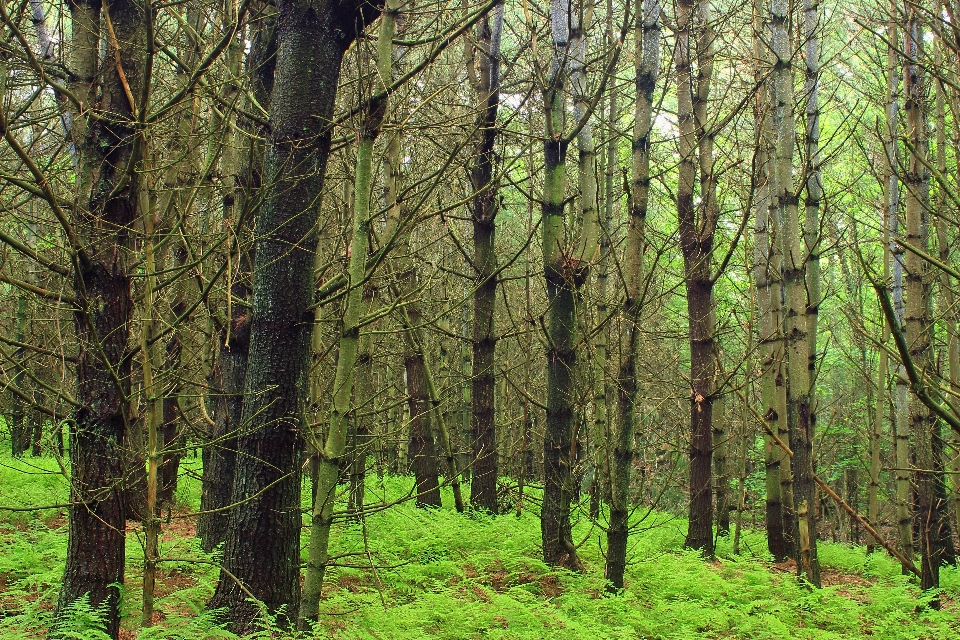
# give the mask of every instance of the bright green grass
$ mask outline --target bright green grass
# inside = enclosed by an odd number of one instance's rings
[[[946,607],[940,612],[918,607],[917,589],[899,574],[899,566],[884,556],[865,557],[862,549],[821,542],[819,549],[824,569],[845,574],[847,582],[820,590],[808,590],[787,573],[773,571],[763,557],[763,532],[747,532],[742,543],[747,554],[734,558],[729,540],[719,540],[718,561],[712,564],[681,548],[686,521],[654,514],[644,520],[633,537],[625,592],[617,597],[604,596],[601,548],[602,531],[583,520],[574,529],[587,570],[583,576],[549,569],[539,559],[539,521],[534,512],[496,517],[457,514],[451,507],[423,512],[408,502],[368,516],[365,529],[356,523],[338,526],[330,548],[341,564],[368,565],[374,560],[379,569],[336,567],[328,571],[318,636],[368,639],[473,638],[531,639],[652,638],[852,638],[917,639],[956,638],[960,631],[960,614],[953,603],[960,597],[960,572],[948,568],[941,573]],[[0,514],[0,639],[41,638],[55,601],[66,545],[66,527],[55,511]],[[217,628],[202,606],[213,590],[218,571],[212,565],[180,561],[163,564],[162,586],[173,569],[180,589],[159,599],[158,607],[167,617],[157,628],[141,631],[138,638],[199,638],[233,637]],[[0,456],[0,506],[56,504],[67,500],[66,484],[51,460],[13,460]],[[124,627],[133,631],[139,627],[141,542],[137,534],[128,535]],[[368,485],[368,504],[400,496],[409,489],[409,478],[388,478],[382,486],[374,476]],[[193,540],[180,538],[163,542],[164,558],[206,559]],[[195,510],[199,502],[199,482],[189,477],[182,479],[177,497],[184,510]],[[96,638],[94,612],[79,604],[76,627],[79,638]],[[196,473],[200,461],[187,458],[184,465]],[[446,490],[443,503],[453,505],[452,495]]]

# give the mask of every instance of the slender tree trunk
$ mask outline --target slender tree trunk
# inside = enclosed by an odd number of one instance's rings
[[[918,61],[922,51],[922,31],[916,6],[908,6],[906,10],[905,41],[906,62],[904,72],[905,109],[910,150],[905,176],[906,194],[905,213],[907,232],[905,242],[925,253],[929,249],[928,207],[929,201],[929,173],[926,165],[928,146],[924,77]],[[914,468],[913,483],[915,493],[914,516],[919,522],[919,536],[921,559],[921,588],[925,590],[939,588],[939,569],[942,558],[936,503],[937,465],[937,418],[915,395],[911,395],[908,407],[910,431],[913,437]],[[907,304],[905,318],[906,336],[914,366],[928,379],[932,379],[931,336],[933,328],[931,314],[931,281],[928,262],[908,250],[905,260]]]
[[[819,126],[818,77],[819,71],[818,4],[813,0],[804,0],[804,21],[806,77],[805,81],[807,170],[805,212],[802,242],[799,237],[799,213],[793,192],[792,173],[785,164],[781,185],[782,201],[786,203],[785,248],[785,276],[788,294],[786,326],[791,343],[788,359],[789,374],[788,405],[792,448],[794,452],[794,494],[798,519],[798,568],[812,585],[820,587],[820,571],[817,552],[816,513],[816,486],[814,482],[815,388],[817,365],[816,357],[817,311],[820,299],[818,244],[819,240],[819,206],[822,190],[819,173]],[[802,521],[806,506],[806,522]],[[785,121],[793,123],[792,115]]]
[[[637,370],[636,364],[638,323],[642,306],[643,255],[646,247],[646,221],[649,201],[651,136],[653,120],[653,98],[660,66],[661,8],[659,0],[635,0],[635,69],[637,100],[635,105],[629,215],[623,266],[625,292],[617,385],[618,418],[613,443],[613,460],[607,464],[610,470],[610,505],[605,572],[609,591],[623,589],[627,554],[631,502],[630,492],[636,416]]]
[[[726,427],[725,404],[722,396],[718,396],[713,407],[713,429],[715,500],[717,531],[717,536],[729,536],[730,523],[729,512],[729,482],[730,482],[727,453],[729,448],[727,442],[729,438]]]
[[[887,406],[885,397],[889,374],[889,358],[885,348],[880,348],[879,353],[879,360],[877,376],[875,408],[870,436],[870,482],[868,492],[868,520],[874,524],[878,524],[879,510],[879,495],[880,475],[882,468],[882,449],[883,421]],[[880,212],[880,220],[883,231],[883,266],[884,282],[890,281],[890,237],[889,228],[886,224],[889,176],[884,175],[884,205]],[[867,555],[871,554],[882,541],[869,535],[867,545]],[[882,346],[889,344],[890,334],[889,326],[884,322]]]
[[[776,561],[781,562],[790,555],[784,529],[784,517],[781,498],[781,464],[785,455],[769,433],[778,433],[781,416],[778,410],[777,395],[777,378],[781,369],[778,346],[780,342],[779,312],[780,296],[779,276],[773,268],[776,244],[772,236],[774,221],[771,216],[774,180],[769,108],[770,81],[761,82],[769,63],[767,46],[765,42],[767,23],[763,2],[755,1],[753,5],[753,46],[755,62],[754,77],[760,88],[754,104],[754,117],[757,171],[755,176],[756,192],[754,199],[754,280],[756,292],[759,339],[762,357],[761,372],[761,411],[769,432],[764,433],[765,491],[765,519],[768,550]]]
[[[329,553],[329,539],[339,474],[339,463],[346,450],[348,425],[350,419],[355,367],[357,363],[364,290],[363,284],[369,242],[371,210],[370,202],[373,167],[373,146],[380,133],[388,103],[384,99],[375,102],[368,109],[360,132],[355,177],[354,203],[350,251],[348,291],[341,332],[329,424],[325,444],[315,443],[319,453],[319,464],[308,560],[300,611],[299,628],[306,631],[318,618],[322,584]],[[377,71],[382,84],[392,77],[392,42],[396,29],[399,0],[388,0],[382,15],[377,48]]]
[[[349,480],[348,511],[362,519],[365,496],[366,468],[367,457],[370,453],[371,435],[371,418],[368,414],[374,411],[376,390],[374,374],[374,337],[372,331],[360,335],[356,365],[356,401],[352,418],[354,424],[353,442],[348,442]],[[374,309],[377,303],[377,288],[369,282],[365,285],[361,302],[362,312],[369,312]]]
[[[602,501],[609,502],[610,484],[610,467],[606,444],[614,439],[614,418],[611,403],[616,394],[610,371],[610,341],[613,334],[612,324],[607,323],[611,299],[610,292],[610,280],[611,266],[616,258],[613,253],[614,217],[614,203],[620,199],[615,176],[620,168],[618,147],[620,142],[618,136],[611,135],[607,141],[605,157],[601,156],[600,174],[604,176],[603,193],[603,213],[596,292],[596,321],[603,324],[595,329],[596,333],[594,357],[594,380],[593,391],[594,419],[591,439],[593,478],[591,489],[589,512],[591,519],[598,520]],[[617,86],[609,89],[607,122],[615,122],[619,112],[619,92]],[[614,41],[613,18],[614,10],[612,0],[607,0],[605,43],[609,47]]]
[[[947,371],[949,389],[960,396],[960,332],[957,325],[960,319],[950,275],[941,269],[939,287],[947,337]],[[956,564],[956,553],[952,540],[952,532],[960,523],[956,516],[960,514],[960,458],[954,454],[950,470],[950,485],[954,507],[952,516],[946,493],[946,481],[938,486],[938,508],[941,512],[939,525],[945,549],[945,564]],[[937,169],[941,176],[947,176],[946,108],[946,87],[942,81],[938,81],[936,87],[937,92],[936,101]],[[946,220],[949,215],[947,198],[944,185],[940,185],[935,222],[940,262],[951,265],[951,252],[950,235]],[[942,47],[938,47],[938,63],[943,64]],[[938,463],[943,463],[942,454]],[[958,440],[954,433],[954,444]]]
[[[891,18],[888,25],[887,88],[886,120],[887,138],[885,142],[887,163],[886,196],[887,217],[886,230],[890,235],[889,247],[892,258],[892,298],[900,332],[904,327],[905,307],[903,293],[903,249],[899,242],[899,228],[900,218],[898,130],[899,112],[899,77],[896,66],[898,51],[898,38],[896,18],[898,9],[895,3],[891,5]],[[901,550],[906,558],[913,559],[914,553],[911,508],[909,433],[907,422],[907,388],[905,372],[901,363],[895,376],[893,433],[895,450],[896,514]],[[907,567],[901,567],[905,576],[911,572]]]
[[[691,370],[690,408],[689,526],[684,546],[700,550],[707,558],[714,554],[712,475],[713,453],[713,431],[712,420],[716,371],[714,285],[711,259],[719,211],[716,200],[716,179],[713,173],[713,132],[708,129],[707,110],[713,70],[714,38],[709,9],[705,1],[695,5],[689,0],[681,0],[678,6],[676,67],[677,71],[680,165],[677,195],[681,250],[684,258],[684,278],[686,286]],[[692,59],[690,38],[695,24],[697,28],[696,43],[697,77],[692,81]],[[698,159],[700,174],[700,213],[693,199]]]
[[[742,427],[741,428],[738,464],[737,501],[737,509],[732,547],[733,554],[738,556],[741,552],[740,546],[743,523],[743,515],[746,505],[746,486],[748,450],[755,441],[754,432],[749,428],[750,416],[750,386],[747,386],[746,393],[741,408]],[[751,354],[753,350],[753,336],[752,331],[748,336],[746,353]],[[756,308],[756,302],[751,307],[751,326],[753,325],[755,316],[752,310]],[[747,371],[751,371],[751,356],[747,355]]]
[[[473,432],[472,425],[472,341],[462,340],[460,347],[460,361],[459,365],[461,377],[459,402],[461,411],[459,421],[461,447],[458,467],[463,470],[461,476],[464,482],[471,482],[472,468],[470,464],[473,458],[472,453]],[[464,336],[471,335],[472,329],[470,305],[464,304],[462,308],[462,330]]]
[[[157,285],[157,272],[154,247],[155,239],[156,197],[151,189],[144,189],[146,205],[143,209],[144,238],[143,243],[145,280],[144,284],[143,321],[140,333],[140,341],[143,359],[143,389],[146,402],[145,428],[146,432],[146,501],[144,517],[144,543],[143,596],[141,626],[147,628],[153,626],[154,596],[159,545],[160,521],[158,507],[158,468],[161,458],[159,436],[163,418],[164,401],[159,392],[160,378],[155,380],[154,374],[160,372],[161,363],[160,344],[153,341],[158,332],[155,293]]]
[[[499,473],[494,397],[496,336],[494,323],[497,286],[495,240],[495,222],[499,201],[498,186],[493,180],[496,122],[499,100],[500,45],[503,26],[504,4],[496,5],[492,16],[485,17],[478,28],[479,81],[475,89],[480,101],[480,111],[477,117],[478,133],[474,164],[471,170],[471,181],[474,192],[472,204],[474,255],[477,283],[474,291],[472,392],[473,450],[474,465],[470,500],[472,507],[497,513],[497,480]]]

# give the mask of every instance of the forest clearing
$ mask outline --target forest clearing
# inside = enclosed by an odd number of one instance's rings
[[[960,482],[960,0],[0,0],[0,611],[0,636],[50,638],[326,637],[679,638],[958,637]]]

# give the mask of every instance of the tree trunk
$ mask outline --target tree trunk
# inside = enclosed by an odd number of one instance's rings
[[[941,306],[945,320],[947,339],[947,375],[949,388],[955,394],[960,393],[960,332],[957,327],[960,316],[956,307],[956,301],[950,275],[941,269],[939,283]],[[954,507],[951,515],[950,502],[946,495],[946,480],[938,484],[939,527],[944,545],[944,563],[956,565],[956,552],[953,542],[952,532],[960,523],[956,519],[956,509],[960,501],[960,458],[954,455],[951,466],[950,485]],[[941,176],[947,175],[946,140],[946,87],[942,81],[938,81],[936,87],[936,124],[937,168]],[[935,220],[940,261],[945,264],[951,264],[951,253],[950,236],[946,221],[949,215],[947,197],[941,184]],[[945,442],[938,433],[938,444],[941,449],[937,462],[943,465],[942,448]],[[938,65],[943,63],[942,46],[938,46]],[[954,444],[958,440],[954,433]],[[942,466],[937,469],[943,471]]]
[[[905,176],[906,192],[905,214],[907,231],[905,242],[925,253],[929,250],[928,206],[929,202],[929,173],[926,165],[928,146],[925,90],[923,73],[917,62],[922,50],[922,31],[916,7],[908,6],[905,29],[905,51],[907,55],[904,71],[905,108],[910,150]],[[915,395],[911,395],[908,406],[910,431],[912,435],[914,460],[913,484],[915,492],[914,517],[918,520],[921,561],[921,589],[938,589],[942,549],[939,531],[936,484],[942,480],[937,473],[937,418]],[[934,373],[931,355],[931,335],[933,327],[931,315],[931,280],[927,261],[908,251],[905,257],[907,305],[905,319],[906,337],[914,367],[930,380]]]
[[[228,538],[229,507],[232,503],[237,440],[243,425],[242,419],[244,382],[246,378],[251,324],[249,304],[253,278],[253,231],[262,183],[263,161],[263,145],[252,136],[240,155],[232,203],[225,197],[225,209],[229,206],[240,215],[236,220],[225,210],[225,223],[237,225],[235,246],[229,247],[230,259],[237,263],[236,274],[230,284],[231,303],[226,319],[228,326],[216,334],[219,353],[210,374],[211,386],[219,390],[215,403],[213,424],[208,426],[208,444],[202,449],[203,479],[201,498],[201,512],[196,529],[205,551],[210,552]],[[276,12],[262,7],[260,19],[254,21],[256,28],[250,36],[251,46],[246,62],[246,69],[251,75],[251,92],[260,104],[269,109],[273,86],[276,49]],[[252,123],[241,120],[245,127],[254,128]]]
[[[544,193],[542,207],[542,251],[548,303],[547,330],[546,423],[544,433],[544,491],[541,512],[541,531],[544,559],[547,564],[575,569],[581,566],[572,540],[570,514],[574,485],[572,462],[575,415],[574,406],[575,383],[572,375],[577,369],[577,294],[586,277],[586,271],[575,257],[564,236],[566,175],[566,154],[570,141],[562,136],[566,109],[563,88],[570,45],[571,4],[563,0],[554,0],[551,4],[551,20],[554,50],[549,81],[544,90],[544,101],[547,108],[547,129],[544,141]]]
[[[684,275],[689,323],[690,372],[689,525],[684,546],[700,550],[706,558],[714,554],[713,529],[713,432],[712,419],[716,370],[714,284],[711,259],[719,213],[716,200],[716,179],[713,173],[713,132],[708,130],[707,109],[713,70],[714,38],[708,6],[702,2],[697,6],[698,32],[696,39],[697,71],[695,85],[691,82],[692,66],[690,39],[694,25],[692,0],[682,0],[678,5],[677,60],[678,113],[680,133],[680,165],[677,196],[681,251],[684,259]],[[700,172],[700,213],[693,201],[698,159]]]
[[[91,607],[104,607],[105,630],[110,637],[118,638],[120,586],[124,579],[125,506],[122,493],[124,436],[127,422],[131,363],[127,351],[133,307],[131,282],[128,272],[128,235],[137,215],[139,147],[134,127],[134,106],[123,88],[126,84],[131,95],[140,97],[144,71],[144,16],[139,6],[126,0],[114,0],[105,5],[116,37],[107,42],[107,60],[116,60],[116,64],[107,63],[98,71],[100,3],[78,3],[70,5],[73,25],[72,88],[80,100],[93,97],[95,78],[99,77],[102,96],[98,108],[114,117],[90,122],[88,131],[84,115],[74,115],[71,136],[80,153],[77,187],[83,204],[75,217],[75,226],[84,243],[73,285],[79,308],[74,317],[76,334],[80,345],[77,368],[77,408],[70,425],[71,495],[66,563],[50,636],[60,637],[59,628],[74,601],[88,594]]]
[[[727,453],[729,448],[727,441],[729,437],[726,428],[725,404],[722,396],[718,396],[713,406],[713,429],[715,500],[717,531],[717,536],[729,536],[730,523],[729,512],[730,508],[729,497],[729,473]]]
[[[777,240],[773,237],[774,219],[771,215],[773,194],[774,174],[769,110],[767,106],[770,90],[770,81],[762,82],[769,60],[765,31],[768,25],[763,3],[756,0],[753,4],[753,46],[755,62],[754,77],[760,88],[754,104],[754,117],[756,153],[756,194],[754,198],[754,280],[756,291],[758,328],[762,359],[760,385],[761,413],[769,431],[764,433],[765,493],[765,523],[768,550],[776,562],[784,561],[790,554],[785,533],[781,494],[781,464],[785,455],[769,433],[779,434],[782,414],[778,410],[777,380],[781,372],[779,311],[780,303],[780,285],[778,272],[774,267]]]
[[[313,273],[318,207],[331,140],[325,124],[332,116],[342,56],[360,30],[379,13],[372,7],[350,0],[323,4],[319,7],[296,0],[283,0],[278,4],[276,82],[271,103],[271,127],[267,142],[265,176],[269,189],[256,221],[255,279],[252,290],[251,329],[242,422],[244,429],[237,439],[237,454],[232,501],[237,504],[230,513],[221,578],[209,607],[226,608],[225,619],[236,633],[258,628],[259,606],[248,600],[252,594],[269,613],[283,610],[281,625],[296,619],[299,606],[300,502],[300,474],[303,445],[301,415],[309,365],[309,306],[313,301],[314,280]]]
[[[472,507],[497,513],[497,481],[499,470],[494,403],[496,333],[494,323],[497,286],[495,242],[495,220],[498,208],[498,186],[493,180],[496,121],[499,104],[500,44],[503,26],[504,4],[497,4],[492,16],[485,17],[478,29],[479,81],[475,88],[481,105],[477,121],[479,139],[475,151],[475,163],[470,171],[473,191],[472,214],[474,238],[474,261],[477,283],[474,293],[472,397],[473,454],[474,462],[470,501]]]
[[[643,303],[642,297],[643,260],[646,244],[645,230],[649,199],[651,134],[653,121],[653,98],[660,66],[661,6],[659,0],[636,1],[635,61],[637,101],[635,105],[634,118],[631,194],[625,253],[623,263],[626,298],[624,303],[617,388],[618,418],[613,445],[613,460],[607,463],[610,470],[610,505],[605,572],[609,590],[623,589],[626,563],[631,502],[630,493],[636,415],[637,371],[636,363],[638,322]]]

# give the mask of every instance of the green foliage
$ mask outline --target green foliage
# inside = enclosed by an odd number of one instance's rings
[[[960,618],[954,603],[960,596],[960,572],[952,568],[942,570],[944,611],[926,608],[913,581],[900,575],[899,565],[881,553],[866,557],[861,547],[824,543],[818,547],[827,586],[814,591],[768,561],[763,531],[746,531],[740,544],[745,553],[734,557],[730,537],[718,539],[717,562],[708,562],[681,547],[687,522],[665,514],[636,512],[625,591],[616,596],[606,595],[603,582],[602,530],[582,519],[573,530],[587,570],[582,576],[546,567],[539,558],[539,521],[534,511],[497,516],[475,513],[460,515],[451,508],[420,510],[409,501],[369,515],[364,523],[342,522],[335,526],[331,546],[335,565],[328,570],[320,621],[311,636],[351,639],[479,639],[702,638],[811,639],[881,637],[886,639],[953,638],[960,632]],[[0,638],[37,638],[49,624],[66,547],[65,521],[49,512],[0,513]],[[180,536],[164,540],[161,557],[178,559],[161,563],[159,608],[163,618],[155,627],[136,631],[140,640],[236,638],[216,625],[216,612],[203,611],[217,580],[217,569],[193,539]],[[53,461],[29,459],[20,463],[3,457],[0,474],[4,505],[52,504],[65,498],[64,478],[44,473],[22,474],[25,469],[56,471]],[[124,629],[138,629],[142,552],[137,535],[128,535],[127,580],[123,604]],[[100,613],[83,599],[72,606],[69,628],[79,638],[99,638]],[[382,484],[371,478],[367,506],[398,499],[410,489],[411,479],[387,477]],[[193,475],[182,477],[177,496],[181,516],[199,505],[199,484]],[[257,638],[289,638],[272,623]],[[445,504],[452,505],[452,495],[445,489]],[[198,466],[200,461],[185,459],[185,466]],[[536,504],[536,494],[525,503]]]
[[[67,612],[62,623],[58,624],[58,633],[61,637],[79,640],[110,640],[110,636],[105,631],[105,625],[104,618],[107,613],[105,604],[98,607],[91,606],[89,599],[89,594],[83,596],[68,606]]]

